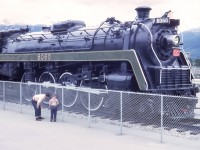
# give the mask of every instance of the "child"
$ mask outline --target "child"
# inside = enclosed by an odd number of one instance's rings
[[[57,109],[59,102],[57,98],[56,99],[56,95],[53,95],[51,99],[49,101],[49,106],[51,113],[50,119],[51,123],[52,121],[56,122],[57,110]]]

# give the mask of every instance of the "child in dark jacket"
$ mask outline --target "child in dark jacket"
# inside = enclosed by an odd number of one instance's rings
[[[49,107],[51,112],[50,119],[51,123],[52,121],[56,122],[57,112],[57,108],[59,104],[59,102],[56,96],[57,95],[53,95],[51,99],[49,101]]]

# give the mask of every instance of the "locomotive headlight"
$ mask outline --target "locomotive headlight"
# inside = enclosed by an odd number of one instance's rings
[[[163,44],[162,45],[166,48],[174,47],[175,46],[179,46],[180,42],[180,37],[177,35],[165,35],[163,39]]]
[[[173,42],[175,46],[178,46],[180,43],[180,38],[177,34],[176,36],[174,36]]]
[[[156,38],[156,52],[158,56],[159,59],[162,60],[168,60],[172,55],[176,57],[180,56],[180,51],[179,46],[181,41],[179,36],[176,34],[175,33],[177,32],[174,32],[168,29],[162,29],[158,31]]]

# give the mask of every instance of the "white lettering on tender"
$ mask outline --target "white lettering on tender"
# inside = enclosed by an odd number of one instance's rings
[[[47,54],[41,53],[39,54],[38,55],[38,60],[43,61],[51,60],[51,54]]]

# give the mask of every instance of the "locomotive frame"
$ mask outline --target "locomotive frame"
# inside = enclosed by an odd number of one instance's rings
[[[42,53],[20,54],[4,54],[0,55],[0,62],[6,62],[10,63],[14,62],[25,63],[45,63],[46,65],[53,62],[57,62],[54,64],[61,62],[71,63],[72,62],[78,62],[82,64],[84,62],[95,62],[97,61],[93,58],[97,58],[98,55],[98,63],[102,62],[100,61],[107,62],[113,62],[117,61],[128,62],[132,68],[134,73],[136,77],[136,81],[138,82],[138,88],[142,91],[148,91],[148,85],[136,54],[134,50],[111,51],[107,51],[83,52],[73,52],[51,53]],[[160,114],[159,103],[156,106],[154,101],[158,101],[153,99],[148,99],[148,101],[144,102],[143,101],[144,105],[139,107],[134,108],[135,112],[137,110],[142,118],[145,119],[150,119],[155,115],[156,115]],[[179,116],[167,116],[173,119],[188,118],[192,118],[194,117],[194,113],[193,111],[197,102],[197,99],[188,97],[188,101],[184,96],[183,101],[182,107],[185,107],[185,105],[190,105],[190,109],[191,110],[187,111],[191,113],[187,114],[178,111]],[[50,73],[50,76],[54,76],[51,72],[50,70],[43,70],[42,74],[39,75],[38,80],[38,81],[35,82],[40,82],[39,80],[43,74],[46,73]],[[68,75],[74,79],[77,75],[73,76],[72,71],[71,73],[68,69],[67,71],[61,74],[60,76],[61,76],[66,73]],[[81,81],[85,80],[81,78],[79,85],[71,85],[74,86],[81,86]],[[53,81],[57,83],[58,82],[59,76],[58,79]],[[168,115],[171,113],[167,111],[165,113]],[[167,103],[171,103],[170,100],[167,100]],[[68,86],[70,84],[69,83],[67,84],[62,84]],[[66,83],[68,79],[64,79]],[[140,113],[140,107],[142,107],[141,111]],[[181,106],[178,106],[177,109],[179,108]],[[68,81],[71,82],[71,79]],[[77,98],[77,94],[75,97]],[[151,113],[154,112],[154,114]],[[104,108],[107,109],[109,108]],[[150,114],[152,115],[147,115]],[[144,117],[147,116],[149,117]]]
[[[48,63],[53,61],[54,62],[80,62],[78,63],[86,62],[107,61],[112,62],[116,61],[129,62],[134,73],[137,79],[138,85],[140,89],[140,90],[144,91],[148,89],[148,85],[143,72],[140,65],[138,58],[135,52],[135,50],[129,50],[115,51],[111,51],[107,50],[109,51],[97,51],[93,52],[89,51],[79,52],[72,52],[52,53],[42,53],[16,54],[1,54],[0,57],[0,61],[3,62],[30,62],[32,63],[37,62],[41,63],[42,62]],[[98,59],[93,59],[96,57]],[[43,71],[47,71],[49,70],[45,70]]]

